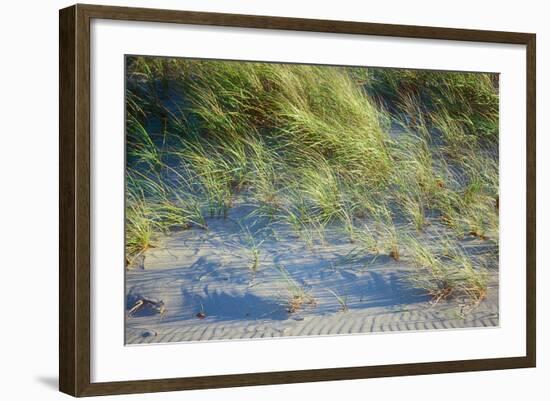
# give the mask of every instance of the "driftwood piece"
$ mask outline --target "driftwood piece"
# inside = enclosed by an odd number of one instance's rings
[[[152,309],[156,311],[163,317],[166,312],[166,309],[163,300],[156,301],[144,298],[138,300],[128,312],[129,316],[134,316],[138,312],[143,309],[147,307],[151,307]]]

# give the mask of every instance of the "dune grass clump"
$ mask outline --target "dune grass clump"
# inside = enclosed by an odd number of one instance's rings
[[[456,241],[447,238],[432,240],[426,244],[413,237],[408,237],[406,241],[407,254],[416,270],[410,277],[411,283],[416,287],[424,289],[431,297],[434,304],[446,299],[453,297],[461,298],[474,306],[486,297],[487,291],[487,268],[473,256],[468,255]]]
[[[278,217],[279,221],[286,223],[290,226],[295,236],[303,241],[307,247],[311,249],[315,244],[317,240],[323,243],[325,227],[322,222],[314,218],[314,214],[308,211],[304,200],[298,196],[301,196],[293,192],[286,200],[287,204],[281,208],[281,215]],[[289,203],[289,199],[292,199],[291,204]]]
[[[155,245],[155,238],[160,233],[167,233],[173,230],[180,230],[192,227],[207,228],[207,224],[203,216],[199,202],[191,196],[183,197],[171,187],[160,187],[157,180],[138,175],[138,178],[130,171],[127,177],[126,222],[125,226],[126,246],[126,256],[127,264],[131,266],[131,261]]]
[[[220,216],[227,217],[228,210],[232,205],[232,181],[231,170],[232,168],[224,157],[216,151],[208,150],[201,144],[192,144],[178,154],[189,166],[200,188],[200,193],[205,199],[210,217]]]
[[[253,199],[263,211],[272,217],[280,206],[282,201],[281,192],[285,172],[282,163],[275,150],[271,149],[261,140],[249,142],[251,151],[248,158],[250,169],[250,177],[249,181],[251,182],[250,191]]]
[[[280,109],[277,114],[283,137],[288,141],[292,148],[317,153],[330,160],[335,171],[351,178],[361,178],[365,183],[377,186],[384,182],[391,167],[391,162],[387,148],[387,138],[381,123],[381,113],[374,104],[344,71],[335,68],[310,67],[292,70],[293,74],[286,74],[285,78],[287,90],[280,102]],[[300,151],[296,155],[300,159],[304,153]]]
[[[240,222],[239,221],[239,225],[241,232],[241,242],[234,244],[236,248],[244,251],[247,256],[249,269],[254,273],[260,268],[261,264],[261,245],[265,242],[265,238],[260,240],[254,235],[253,235],[248,227]]]
[[[456,289],[456,272],[449,268],[444,262],[442,258],[426,245],[411,237],[407,242],[407,249],[416,270],[410,277],[411,283],[416,287],[424,289],[432,298],[432,303],[437,303],[442,300],[449,298]]]
[[[339,179],[324,159],[321,158],[313,165],[297,169],[296,173],[298,181],[296,190],[302,198],[304,202],[304,208],[307,212],[307,219],[310,221],[316,221],[323,225],[325,225],[341,216],[341,212],[343,208],[343,201],[339,183]]]
[[[354,227],[354,234],[355,242],[362,251],[366,254],[380,255],[381,250],[380,238],[377,231],[370,228],[366,224],[359,227]]]
[[[409,132],[396,146],[395,167],[393,179],[395,199],[406,219],[413,224],[417,231],[422,231],[427,222],[426,216],[427,210],[433,206],[433,201],[440,191],[443,182],[436,171],[432,153],[426,139]]]
[[[154,228],[147,204],[137,199],[133,199],[127,203],[126,212],[125,231],[126,261],[127,268],[132,265],[135,259],[153,245]]]
[[[279,264],[274,267],[276,267],[285,283],[288,292],[287,305],[287,311],[290,313],[294,313],[307,306],[316,307],[317,302],[313,296],[308,292],[304,286],[299,284],[290,274],[284,266]]]
[[[349,310],[349,308],[347,302],[347,298],[345,297],[340,296],[337,292],[327,288],[326,290],[333,295],[336,299],[340,306],[340,310],[341,312],[345,312]]]
[[[344,69],[301,65],[283,65],[252,63],[232,63],[212,61],[190,62],[182,60],[180,76],[180,89],[188,100],[184,111],[186,115],[184,127],[176,134],[184,137],[199,133],[208,137],[211,142],[223,143],[224,149],[229,145],[242,144],[246,147],[251,139],[265,133],[284,148],[288,163],[299,162],[303,156],[314,153],[328,157],[342,170],[349,174],[365,174],[367,180],[374,183],[383,181],[386,172],[390,167],[389,156],[385,147],[385,135],[380,122],[380,112],[375,105],[351,79]]]
[[[470,153],[468,158],[459,163],[455,163],[455,169],[454,178],[447,180],[448,187],[442,188],[439,195],[435,200],[434,205],[441,214],[441,221],[453,230],[459,238],[470,235],[484,240],[491,239],[498,244],[499,221],[498,160],[493,157],[491,152],[478,151]]]
[[[457,140],[447,141],[457,123],[447,115],[447,127],[431,128],[425,118],[431,118],[430,114],[423,116],[419,99],[410,97],[406,101],[407,117],[401,123],[405,134],[394,143],[395,172],[392,180],[395,184],[395,199],[404,216],[419,232],[429,223],[426,215],[435,213],[440,215],[441,221],[447,225],[460,237],[472,235],[482,239],[488,239],[489,235],[498,238],[498,150],[495,143],[481,142],[465,138],[463,143]],[[449,147],[456,146],[456,150]]]
[[[499,86],[497,74],[460,72],[396,69],[388,69],[369,69],[370,75],[367,84],[370,92],[384,99],[394,107],[399,108],[405,98],[413,96],[419,98],[428,119],[435,123],[439,121],[451,122],[473,141],[492,142],[498,138]]]

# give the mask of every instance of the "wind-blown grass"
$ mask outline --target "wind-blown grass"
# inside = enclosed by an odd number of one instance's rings
[[[309,248],[326,243],[328,228],[337,227],[357,248],[357,252],[367,255],[383,254],[415,266],[419,272],[411,282],[440,300],[459,290],[473,299],[483,299],[483,276],[456,241],[454,257],[435,255],[430,245],[420,240],[432,224],[446,225],[446,233],[459,240],[469,235],[498,245],[498,76],[490,74],[215,61],[131,56],[127,60],[127,164],[126,245],[127,261],[145,253],[162,233],[195,228],[207,229],[210,219],[227,218],[237,199],[254,208],[253,214],[270,222],[272,231],[281,224],[289,227]],[[261,267],[261,243],[245,226],[244,232],[251,270]]]
[[[348,311],[348,308],[347,301],[346,297],[341,297],[343,296],[338,295],[338,293],[332,290],[327,288],[326,290],[334,296],[338,302],[340,306],[340,311],[344,312]]]
[[[316,301],[314,297],[310,295],[308,291],[294,279],[283,265],[275,265],[287,287],[288,294],[287,303],[288,301],[287,309],[289,313],[294,313],[301,309],[305,306],[316,306]]]
[[[418,97],[430,120],[440,121],[443,115],[446,122],[452,121],[471,140],[494,141],[498,136],[499,85],[497,74],[396,69],[370,69],[370,77],[368,81],[369,91],[384,99],[398,109],[403,106],[403,99]]]
[[[445,238],[433,241],[426,244],[413,237],[409,236],[406,241],[407,253],[416,269],[415,273],[411,275],[409,279],[414,286],[422,288],[431,295],[434,303],[452,297],[464,297],[471,303],[476,304],[485,298],[487,291],[487,271],[484,265],[466,253],[456,242]]]

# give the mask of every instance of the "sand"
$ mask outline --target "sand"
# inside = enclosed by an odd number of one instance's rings
[[[350,243],[338,228],[329,229],[324,244],[319,241],[309,247],[285,226],[275,227],[276,236],[272,231],[259,228],[253,237],[265,239],[260,246],[259,264],[255,272],[251,268],[254,263],[243,232],[243,221],[250,226],[250,221],[242,220],[251,210],[244,204],[231,208],[228,218],[208,219],[209,230],[194,228],[158,238],[155,245],[126,275],[126,312],[141,298],[164,302],[165,312],[162,316],[153,308],[144,308],[126,319],[126,344],[133,344],[298,336],[329,335],[414,330],[452,329],[499,326],[498,297],[498,270],[490,271],[488,297],[474,308],[461,299],[446,300],[433,304],[425,293],[411,287],[407,280],[411,267],[384,255],[357,255],[356,244]],[[289,313],[289,300],[292,296],[292,289],[280,271],[282,265],[289,275],[316,302]],[[489,245],[480,240],[468,239],[464,246],[474,251]],[[424,235],[438,235],[435,224]],[[253,227],[265,227],[262,223]]]

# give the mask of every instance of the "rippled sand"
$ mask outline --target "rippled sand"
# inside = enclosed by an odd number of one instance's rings
[[[162,317],[152,308],[145,308],[134,315],[126,317],[126,344],[302,336],[346,334],[414,330],[451,329],[499,326],[498,297],[498,270],[491,271],[488,297],[473,309],[457,299],[431,304],[429,297],[409,285],[406,279],[411,267],[385,256],[361,255],[356,253],[356,245],[351,243],[337,230],[328,233],[325,244],[318,242],[311,247],[307,246],[285,227],[277,227],[274,235],[267,236],[260,248],[260,262],[256,272],[251,270],[252,263],[250,252],[242,242],[242,226],[238,224],[239,216],[247,212],[242,208],[235,208],[227,219],[210,219],[209,230],[189,229],[160,239],[157,247],[150,250],[140,264],[126,273],[126,306],[127,312],[138,299],[145,298],[164,302],[166,311]],[[305,305],[295,313],[289,313],[289,285],[276,266],[284,266],[292,278],[315,301],[315,305]],[[466,246],[473,249],[488,245],[471,239]],[[345,301],[348,310],[343,311],[341,301]]]

